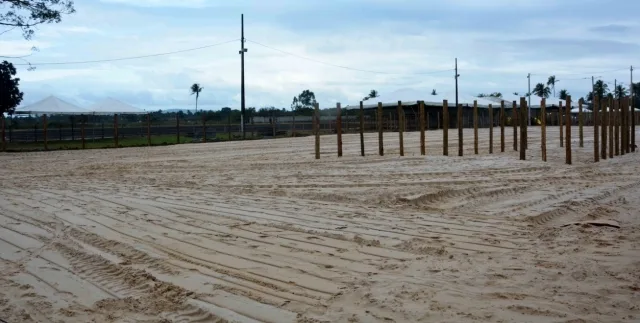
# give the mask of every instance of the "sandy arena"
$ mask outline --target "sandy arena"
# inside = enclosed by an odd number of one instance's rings
[[[513,129],[507,129],[506,153],[500,153],[499,128],[494,129],[494,155],[488,155],[488,129],[480,129],[480,156],[473,155],[473,129],[465,129],[465,157],[457,157],[457,129],[450,130],[449,157],[442,157],[441,131],[427,131],[427,157],[420,156],[418,133],[405,133],[405,157],[398,157],[398,133],[385,133],[385,157],[377,156],[377,133],[366,134],[366,157],[359,157],[359,135],[344,135],[344,158],[336,157],[336,136],[322,136],[322,160],[314,160],[313,137],[243,142],[195,144],[162,147],[10,154],[0,154],[0,293],[0,319],[10,323],[49,322],[127,322],[132,323],[209,322],[639,322],[640,309],[640,151],[593,164],[592,127],[585,127],[585,148],[578,148],[578,128],[572,130],[574,165],[564,165],[564,149],[559,147],[558,127],[548,128],[548,163],[541,162],[539,127],[531,128],[527,161],[519,161],[512,143]],[[566,223],[607,219],[612,226],[562,225]]]

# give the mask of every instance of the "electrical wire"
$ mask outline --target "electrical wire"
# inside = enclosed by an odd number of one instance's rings
[[[284,54],[296,57],[310,61],[334,67],[339,68],[362,72],[377,74],[400,75],[419,75],[434,74],[438,73],[454,71],[456,69],[451,69],[432,71],[428,72],[414,73],[399,73],[378,71],[368,70],[353,68],[346,66],[338,65],[321,61],[314,59],[302,56],[289,52],[282,50],[247,39],[246,41]]]
[[[573,73],[557,74],[560,75],[581,75],[600,74],[609,73],[621,71],[626,70],[628,70],[628,68],[620,68],[622,69],[608,70],[604,71],[600,71],[581,73]],[[536,75],[537,76],[546,76],[549,74],[545,74],[531,73],[532,76]]]
[[[144,55],[125,57],[98,60],[78,61],[56,62],[34,63],[29,63],[13,64],[16,65],[28,65],[32,66],[53,65],[60,65],[83,64],[94,63],[109,62],[126,60],[146,58],[168,55],[187,52],[199,50],[214,47],[241,40],[239,39],[236,39],[227,41],[198,47],[181,50]]]

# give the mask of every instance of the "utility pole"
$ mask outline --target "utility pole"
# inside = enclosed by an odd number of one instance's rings
[[[244,67],[244,54],[248,51],[244,46],[246,41],[244,37],[244,23],[243,14],[241,14],[241,49],[239,53],[241,56],[241,126],[242,138],[245,139],[245,88]]]
[[[455,98],[456,110],[458,107],[458,103],[459,105],[458,98],[458,79],[460,75],[458,74],[457,59],[456,57],[455,59]]]
[[[528,79],[528,91],[527,95],[528,101],[527,105],[528,107],[528,125],[531,126],[531,104],[530,100],[531,94],[531,85],[530,78],[531,74],[529,72],[527,77]]]

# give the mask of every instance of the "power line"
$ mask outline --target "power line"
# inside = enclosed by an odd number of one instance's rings
[[[353,68],[346,66],[338,65],[321,61],[314,59],[302,56],[289,52],[282,50],[247,39],[246,41],[276,51],[280,52],[284,54],[296,57],[310,61],[334,67],[356,71],[377,74],[402,75],[418,75],[433,74],[451,71],[454,71],[454,69],[439,70],[435,71],[416,73],[399,73],[378,71],[368,70]]]
[[[572,73],[556,74],[559,75],[583,75],[600,74],[616,72],[625,70],[625,71],[629,69],[627,68],[622,68],[620,69],[610,70],[602,71],[598,71],[582,73]],[[542,76],[548,76],[548,74],[531,73],[531,75]]]
[[[97,60],[79,61],[55,62],[35,63],[29,63],[13,64],[16,65],[28,65],[32,66],[51,65],[62,65],[81,64],[94,63],[109,62],[126,60],[135,59],[147,58],[168,55],[199,50],[213,47],[237,41],[240,39],[235,39],[227,41],[198,47],[175,51],[169,52],[164,52],[152,54],[136,56],[125,57],[108,59]]]

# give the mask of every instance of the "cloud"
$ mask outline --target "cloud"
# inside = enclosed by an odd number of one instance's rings
[[[554,73],[572,93],[586,93],[590,85],[591,72],[606,79],[628,79],[628,70],[596,74],[594,72],[621,69],[638,62],[640,35],[597,32],[598,27],[617,25],[634,27],[632,11],[640,7],[632,2],[629,9],[614,15],[585,8],[595,0],[570,0],[548,3],[526,0],[448,1],[435,6],[430,2],[403,0],[268,1],[247,0],[228,2],[197,0],[170,1],[154,0],[135,1],[104,0],[77,4],[77,13],[63,18],[63,23],[41,26],[33,42],[21,41],[19,33],[0,41],[1,54],[11,56],[25,54],[35,43],[41,50],[28,58],[32,63],[47,62],[106,60],[126,56],[137,56],[182,50],[239,39],[239,14],[245,13],[246,60],[245,67],[247,106],[289,107],[292,97],[305,89],[312,89],[324,108],[341,101],[344,105],[357,102],[373,88],[384,94],[404,87],[423,88],[427,94],[434,88],[443,93],[454,89],[454,58],[458,58],[461,93],[499,92],[527,92],[527,73],[532,73],[532,84]],[[240,41],[169,55],[88,64],[42,65],[32,72],[27,72],[22,65],[19,71],[26,97],[54,94],[72,98],[78,102],[92,103],[109,96],[143,108],[162,109],[192,107],[195,101],[188,91],[190,84],[197,82],[205,86],[198,105],[204,108],[240,107]],[[600,21],[602,26],[590,27],[584,21]]]
[[[609,24],[607,25],[603,25],[590,28],[591,31],[599,33],[612,33],[616,34],[625,33],[631,30],[630,26],[615,24]]]

